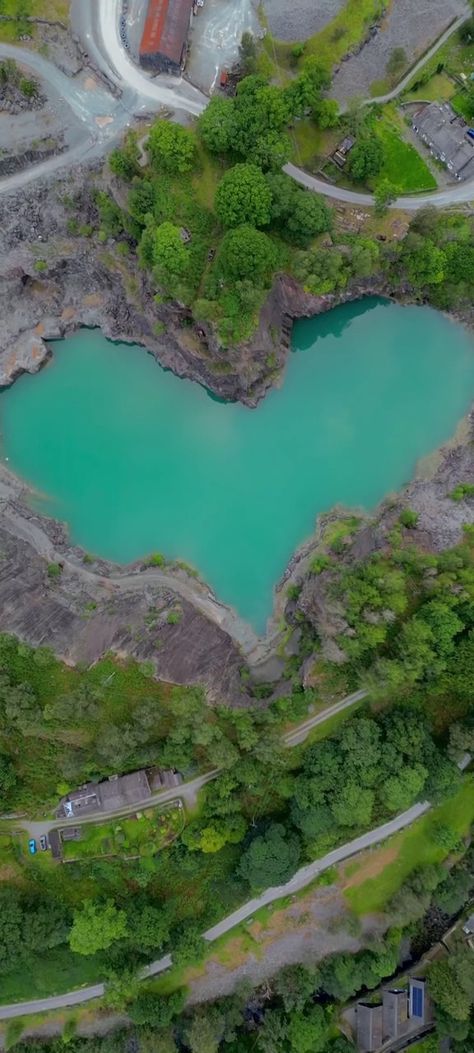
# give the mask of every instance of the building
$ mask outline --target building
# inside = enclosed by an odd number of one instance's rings
[[[383,1043],[383,1007],[382,1003],[359,1002],[357,1005],[357,1042],[360,1053],[375,1053],[379,1050]]]
[[[433,1012],[431,1000],[427,990],[426,978],[413,977],[409,979],[409,1012],[410,1020],[419,1027],[431,1022],[433,1018]]]
[[[474,935],[474,913],[468,917],[468,918],[463,926],[463,932],[468,936]]]
[[[338,166],[338,167],[343,168],[346,163],[348,155],[357,141],[351,136],[346,136],[337,147],[332,156],[333,159]]]
[[[163,72],[179,75],[184,67],[186,58],[187,37],[192,16],[193,0],[148,0],[147,14],[139,51],[140,65],[156,73]]]
[[[382,992],[382,1002],[358,1002],[356,1008],[357,1038],[357,1047],[360,1053],[377,1053],[386,1048],[390,1048],[395,1042],[400,1049],[399,1041],[405,1039],[407,1046],[414,1037],[430,1031],[433,1025],[433,1009],[424,978],[412,977],[408,981],[408,988],[385,988]]]
[[[413,129],[427,146],[434,157],[443,163],[456,180],[460,181],[474,177],[474,139],[472,135],[472,130],[461,116],[457,115],[448,103],[432,103],[424,106],[414,114],[412,125]]]
[[[151,791],[147,773],[142,770],[122,776],[113,776],[104,782],[96,783],[88,783],[67,795],[61,802],[57,813],[59,817],[72,818],[79,818],[97,813],[109,813],[126,809],[130,805],[143,805],[151,795]]]
[[[405,1034],[407,1030],[408,1020],[408,1000],[406,988],[393,988],[383,990],[383,1028],[384,1040],[389,1039],[393,1040]]]

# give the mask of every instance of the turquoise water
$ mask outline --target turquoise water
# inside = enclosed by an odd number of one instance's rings
[[[294,332],[294,347],[281,389],[271,392],[257,410],[216,401],[201,387],[162,370],[145,351],[107,342],[98,330],[85,330],[53,346],[53,361],[37,376],[23,376],[0,396],[0,425],[8,466],[41,492],[41,510],[68,522],[72,540],[91,552],[123,563],[157,550],[195,565],[222,600],[232,604],[260,631],[272,610],[272,590],[295,548],[313,531],[316,515],[338,502],[372,508],[383,496],[409,480],[418,461],[451,435],[474,396],[474,342],[468,333],[431,309],[399,306],[375,299],[340,308],[322,317],[297,323]]]

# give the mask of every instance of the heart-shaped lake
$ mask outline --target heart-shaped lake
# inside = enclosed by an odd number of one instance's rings
[[[23,376],[0,396],[3,451],[10,467],[46,496],[41,509],[69,523],[72,540],[91,552],[123,563],[154,551],[194,564],[219,595],[261,632],[272,609],[272,589],[297,545],[313,531],[316,515],[338,502],[370,508],[411,477],[417,460],[449,438],[474,395],[474,342],[469,333],[436,311],[372,299],[336,309],[325,316],[297,323],[294,330],[294,347],[281,388],[270,393],[256,410],[216,401],[202,388],[163,371],[145,351],[107,342],[99,331],[84,331],[55,345],[52,363],[37,376]]]

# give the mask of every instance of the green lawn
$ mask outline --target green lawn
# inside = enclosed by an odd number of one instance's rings
[[[36,959],[29,961],[27,973],[23,968],[1,975],[1,999],[4,1004],[29,999],[47,997],[97,982],[104,977],[105,962],[98,956],[74,955],[65,944],[45,951]]]
[[[97,824],[83,824],[82,829],[82,836],[80,841],[68,841],[63,844],[64,860],[87,860],[101,856],[119,856],[124,859],[139,856],[153,856],[180,833],[184,824],[183,809],[175,806],[166,810],[150,809],[140,812],[140,816]]]
[[[410,92],[405,97],[405,101],[438,101],[449,100],[454,94],[456,90],[454,82],[444,71],[443,73],[435,74],[425,84]]]
[[[317,128],[311,119],[307,118],[302,120],[295,121],[291,133],[291,138],[293,143],[292,162],[314,171],[318,169],[321,163],[328,155],[332,153],[341,137],[341,132],[337,129],[324,130]]]
[[[425,865],[440,862],[446,857],[446,850],[432,839],[433,827],[439,823],[445,824],[462,836],[467,836],[474,818],[474,778],[470,774],[465,779],[462,787],[456,795],[434,809],[410,827],[396,835],[375,851],[383,853],[388,845],[397,849],[397,857],[383,869],[379,875],[346,890],[345,895],[353,911],[359,915],[381,911],[414,869]]]
[[[394,106],[391,105],[385,108],[383,115],[376,123],[376,134],[383,144],[384,152],[384,163],[381,171],[375,182],[375,186],[381,179],[387,179],[403,193],[414,193],[428,190],[436,189],[437,183],[422,157],[413,146],[402,138],[404,127],[403,123]]]
[[[425,86],[438,71],[442,72],[439,67],[443,67],[446,74],[458,75],[463,74],[468,78],[474,69],[474,44],[463,44],[457,32],[447,41],[425,65],[422,69],[414,75],[409,87],[408,92],[412,87],[417,91]]]
[[[468,121],[474,124],[474,115],[468,94],[462,90],[457,92],[451,99],[451,104],[456,112],[462,116]]]

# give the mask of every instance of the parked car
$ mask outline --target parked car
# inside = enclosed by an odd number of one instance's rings
[[[215,259],[216,252],[215,248],[210,248],[208,252],[208,254],[207,258],[209,262],[211,262]]]
[[[35,854],[37,850],[36,840],[32,837],[28,842],[28,849],[30,853],[31,854]]]
[[[220,73],[220,77],[219,81],[220,85],[221,88],[225,88],[227,84],[228,80],[228,72],[226,69],[222,69]]]
[[[40,838],[40,847],[42,851],[43,851],[47,850],[48,846],[48,839],[46,835],[42,835]]]

